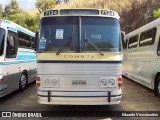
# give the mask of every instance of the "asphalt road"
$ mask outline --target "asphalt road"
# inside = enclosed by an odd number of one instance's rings
[[[122,98],[121,103],[117,105],[103,106],[71,106],[45,105],[38,104],[36,94],[36,88],[35,83],[31,84],[28,88],[28,89],[20,93],[16,91],[9,95],[5,97],[0,99],[0,111],[44,111],[49,114],[47,115],[52,115],[53,117],[52,118],[48,116],[48,117],[42,119],[52,119],[54,116],[54,119],[71,119],[75,120],[80,119],[106,119],[104,120],[124,119],[129,120],[134,119],[138,120],[136,119],[144,120],[142,119],[149,120],[154,119],[160,120],[160,115],[159,113],[159,117],[112,117],[115,115],[109,116],[108,118],[107,114],[112,114],[112,111],[114,115],[116,113],[121,114],[129,111],[134,112],[132,111],[137,111],[133,113],[141,113],[141,111],[153,111],[153,114],[155,111],[159,111],[160,114],[160,99],[159,97],[154,96],[153,91],[141,85],[126,78],[124,78],[123,81],[123,89],[122,87],[123,94]],[[37,120],[40,118],[36,118]],[[28,118],[23,118],[26,119]]]

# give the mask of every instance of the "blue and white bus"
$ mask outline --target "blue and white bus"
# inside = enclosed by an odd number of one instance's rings
[[[22,91],[27,88],[27,84],[35,80],[36,74],[36,55],[34,50],[35,44],[35,33],[32,32],[24,28],[19,25],[8,20],[0,20],[0,97],[2,97],[18,89],[20,89]]]

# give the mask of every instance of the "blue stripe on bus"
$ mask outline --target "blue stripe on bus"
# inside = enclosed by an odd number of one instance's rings
[[[16,27],[16,29],[24,33],[26,33],[31,36],[34,37],[35,37],[35,34],[27,30],[25,30],[19,27]]]
[[[16,60],[18,61],[8,61],[2,62],[1,61],[0,66],[7,65],[16,64],[27,63],[32,62],[36,62],[36,56],[35,52],[22,51],[18,51],[17,55],[17,59]]]
[[[2,22],[9,24],[10,24],[12,23],[8,20],[2,20]]]
[[[110,63],[112,64],[117,63],[115,64],[119,63],[122,63],[122,61],[77,61],[73,60],[75,61],[69,60],[38,60],[37,63]]]
[[[32,59],[36,59],[36,54],[34,52],[22,51],[18,51],[17,58],[17,60],[25,60]]]
[[[36,62],[36,60],[29,60],[27,61],[20,61],[8,62],[4,62],[0,63],[0,66],[6,65],[19,64],[23,63]]]
[[[8,27],[8,30],[15,32],[16,32],[18,31],[14,28]]]

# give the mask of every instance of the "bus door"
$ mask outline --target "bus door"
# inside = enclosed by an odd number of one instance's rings
[[[17,85],[18,88],[19,82],[19,78],[17,78],[18,71],[18,67],[15,60],[16,60],[18,45],[18,43],[16,42],[18,42],[16,33],[9,31],[8,30],[8,34],[6,42],[7,42],[6,47],[6,53],[5,60],[4,64],[5,63],[3,68],[4,72],[4,81],[8,86],[9,84],[8,88],[10,92],[11,90],[15,89],[15,85]]]

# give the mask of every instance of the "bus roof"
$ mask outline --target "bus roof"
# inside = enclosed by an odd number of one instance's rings
[[[82,8],[77,8],[79,9],[57,9],[47,10],[43,12],[42,11],[41,18],[45,17],[49,17],[64,16],[93,16],[106,17],[115,18],[119,20],[120,17],[119,17],[118,13],[112,10],[99,9],[87,8],[86,9]]]
[[[129,36],[133,36],[138,34],[142,32],[153,28],[159,25],[160,25],[160,18],[159,18],[155,20],[137,29],[127,34],[126,33],[126,38]]]
[[[34,35],[36,34],[31,31],[13,22],[8,20],[0,20],[0,25],[5,27],[9,30],[14,31],[12,32],[16,32],[20,31],[29,35],[33,37],[36,36]]]

